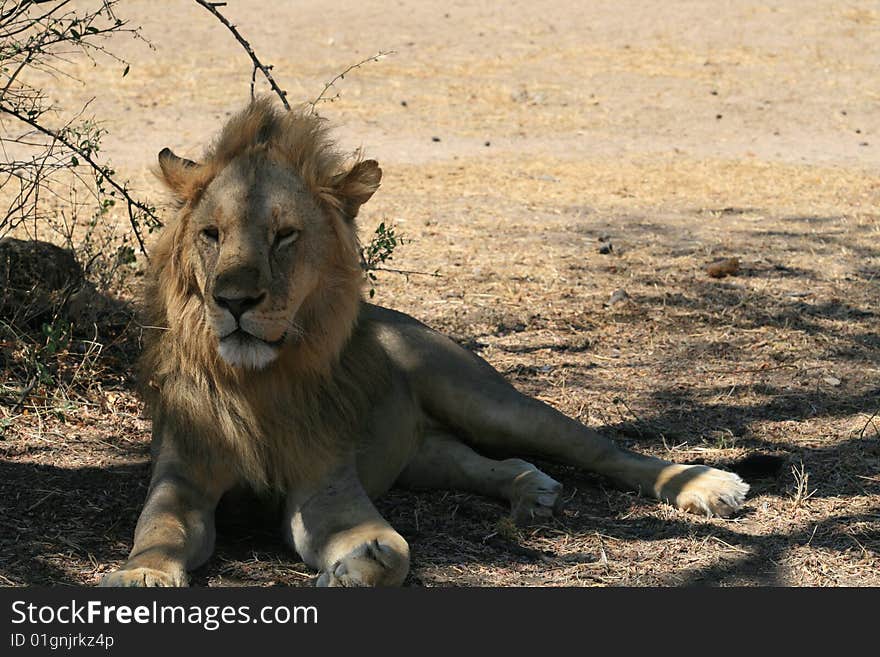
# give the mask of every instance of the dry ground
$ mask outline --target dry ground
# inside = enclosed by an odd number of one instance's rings
[[[363,146],[386,170],[383,187],[364,212],[364,234],[381,220],[393,221],[408,240],[392,261],[399,268],[440,276],[382,274],[376,301],[414,315],[481,354],[521,388],[633,448],[682,460],[724,464],[752,452],[782,454],[787,462],[777,477],[756,478],[745,510],[731,521],[688,516],[566,467],[546,466],[567,487],[567,510],[553,524],[519,532],[502,521],[503,506],[468,494],[391,492],[379,506],[412,545],[411,585],[879,585],[880,573],[880,418],[880,307],[880,12],[874,2],[750,1],[731,3],[544,2],[428,3],[337,0],[332,12],[322,3],[230,2],[227,10],[295,99],[312,98],[336,71],[381,49],[398,53],[346,76],[339,101],[323,107],[346,147]],[[97,335],[104,349],[88,390],[64,403],[38,387],[23,405],[2,402],[7,429],[0,445],[0,581],[9,585],[91,583],[124,559],[147,487],[149,422],[132,391],[130,365],[137,348],[137,332],[117,327]],[[134,63],[126,79],[113,67],[78,66],[84,85],[54,81],[53,96],[68,106],[97,95],[93,108],[111,131],[104,150],[147,196],[160,198],[148,172],[160,147],[193,157],[227,114],[245,101],[250,71],[242,53],[203,10],[179,0],[173,3],[125,2],[123,9],[155,44],[154,52],[133,41],[118,46]],[[227,527],[211,562],[193,576],[198,585],[307,585],[315,574],[282,547],[272,526]],[[704,266],[718,257],[740,258],[739,275],[712,280]],[[629,299],[609,305],[611,294],[622,288]],[[135,295],[138,277],[133,275],[122,301]],[[599,237],[611,241],[613,252],[600,255]]]

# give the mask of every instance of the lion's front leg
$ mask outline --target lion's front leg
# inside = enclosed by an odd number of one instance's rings
[[[113,587],[187,586],[188,582],[187,572],[204,563],[212,552],[215,538],[214,511],[221,496],[231,484],[232,478],[203,464],[189,464],[179,459],[169,444],[165,445],[157,458],[146,503],[137,523],[133,548],[127,561],[119,570],[104,576],[99,585]]]
[[[321,571],[317,586],[399,586],[404,580],[409,568],[409,548],[407,542],[381,516],[367,495],[358,477],[354,464],[350,463],[335,470],[307,494],[295,493],[288,497],[287,520],[294,547],[307,564]]]

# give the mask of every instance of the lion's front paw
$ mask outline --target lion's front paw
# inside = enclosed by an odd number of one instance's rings
[[[384,586],[399,586],[406,576],[409,565],[408,555],[375,539],[359,546],[337,561],[319,576],[315,586],[341,587]]]
[[[124,568],[108,574],[101,579],[99,586],[104,587],[184,587],[188,585],[188,578],[185,572],[167,572],[145,567],[135,567],[131,568]]]
[[[678,475],[685,480],[674,499],[675,506],[687,511],[708,516],[729,516],[739,509],[750,487],[736,474],[705,466],[691,466]]]

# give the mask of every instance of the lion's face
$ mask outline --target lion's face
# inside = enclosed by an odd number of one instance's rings
[[[360,205],[368,199],[378,186],[382,172],[373,160],[363,161],[332,179],[332,185],[316,196],[291,167],[262,148],[236,156],[213,176],[190,207],[179,245],[184,253],[204,311],[205,323],[216,339],[218,353],[224,361],[235,368],[262,369],[275,360],[286,347],[302,339],[307,328],[300,315],[308,301],[316,306],[337,282],[342,269],[349,273],[358,267],[353,219]],[[179,158],[166,149],[159,155],[162,172],[172,189],[185,187],[187,178],[198,177],[201,165]]]
[[[211,182],[190,217],[187,239],[192,242],[193,264],[209,327],[217,337],[220,356],[232,366],[260,369],[275,359],[287,342],[298,340],[301,329],[297,322],[297,313],[305,299],[314,292],[321,279],[322,269],[336,237],[327,218],[303,183],[286,168],[265,158],[243,156],[234,160]]]
[[[357,313],[361,276],[354,220],[361,205],[371,198],[381,181],[381,170],[374,160],[357,161],[349,167],[336,151],[321,119],[308,110],[278,111],[268,99],[257,100],[228,122],[201,164],[180,158],[165,148],[159,155],[160,175],[182,208],[174,228],[162,232],[154,267],[165,316],[158,318],[183,335],[203,336],[206,328],[210,340],[187,349],[203,352],[215,348],[223,361],[236,368],[262,369],[277,359],[289,347],[298,343],[303,347],[289,353],[314,352],[316,359],[333,358],[316,347],[323,335],[326,349],[338,349]]]

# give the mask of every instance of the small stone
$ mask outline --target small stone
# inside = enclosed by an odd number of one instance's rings
[[[630,295],[623,289],[618,289],[611,294],[608,304],[610,306],[630,300]]]
[[[841,380],[835,377],[828,376],[823,378],[823,381],[829,385],[835,387],[841,385]]]
[[[517,92],[511,93],[511,98],[512,102],[535,104],[539,103],[542,99],[542,94],[532,94],[525,88]]]
[[[740,269],[740,266],[738,258],[728,258],[715,261],[706,267],[706,271],[710,277],[717,278],[722,278],[730,275],[734,275],[738,273]]]
[[[407,101],[406,100],[402,100],[400,103],[402,107],[407,107],[408,105]]]
[[[432,138],[433,143],[434,142],[439,142],[441,141],[440,137],[434,136]]]
[[[607,254],[611,254],[613,251],[613,246],[611,242],[606,242],[601,244],[598,250],[599,253],[604,255]]]

